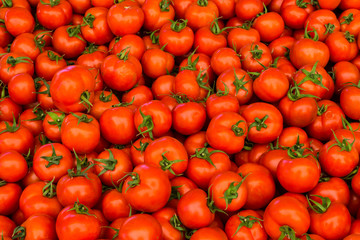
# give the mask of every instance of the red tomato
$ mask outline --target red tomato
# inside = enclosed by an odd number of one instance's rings
[[[21,179],[25,177],[28,171],[27,161],[25,159],[21,154],[15,151],[7,151],[9,152],[5,152],[0,155],[0,178],[5,181],[8,182],[17,182],[21,180]]]

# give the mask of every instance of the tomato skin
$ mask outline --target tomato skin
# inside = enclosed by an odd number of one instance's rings
[[[226,240],[228,239],[226,235],[222,229],[220,228],[206,227],[198,229],[191,237],[190,240],[199,240],[203,239],[214,240]]]
[[[46,50],[38,55],[35,61],[35,71],[38,76],[43,78],[48,81],[51,81],[56,72],[67,66],[66,61],[57,53],[50,50]]]
[[[146,103],[139,107],[136,111],[134,115],[134,120],[135,126],[139,132],[149,130],[147,126],[143,127],[139,125],[143,124],[144,118],[141,114],[141,112],[146,116],[151,116],[153,123],[154,127],[151,131],[154,137],[160,137],[167,133],[170,129],[172,124],[172,116],[170,110],[163,103],[158,100],[153,100]],[[147,135],[151,133],[146,133]]]
[[[148,214],[135,214],[125,220],[120,229],[119,236],[119,240],[134,240],[138,239],[151,240],[158,240],[162,239],[162,229],[160,223],[152,216]]]
[[[15,230],[16,224],[11,219],[5,216],[0,216],[0,226],[1,236],[5,238],[3,239],[6,240],[6,237],[10,237],[8,238],[11,239],[10,236],[11,238],[14,228]]]
[[[248,239],[261,240],[265,240],[267,239],[267,235],[263,227],[262,222],[258,221],[255,221],[251,227],[249,226],[243,226],[237,231],[238,226],[243,223],[245,223],[245,220],[241,220],[240,217],[249,217],[250,220],[253,220],[252,216],[262,220],[262,216],[257,212],[253,210],[243,210],[230,217],[226,223],[225,227],[225,231],[227,235],[228,238],[232,240],[244,240]]]
[[[166,205],[171,193],[171,185],[169,179],[164,171],[155,166],[144,164],[136,166],[133,170],[133,172],[140,181],[139,185],[132,187],[129,185],[132,180],[133,174],[125,179],[123,184],[122,191],[124,194],[125,198],[131,206],[135,209],[140,211],[153,212],[157,211]]]
[[[209,144],[216,149],[222,150],[228,154],[232,154],[238,152],[242,150],[244,146],[245,137],[247,136],[247,130],[248,126],[245,119],[237,113],[231,112],[224,112],[211,119],[208,127],[206,131],[206,137]]]
[[[101,182],[98,176],[94,174],[89,172],[86,177],[82,176],[78,176],[72,177],[68,175],[64,175],[57,184],[56,193],[57,191],[57,197],[62,206],[66,206],[71,205],[78,201],[83,204],[90,207],[94,207],[100,198],[101,194]]]
[[[286,96],[279,102],[278,108],[282,114],[286,123],[290,126],[301,127],[299,128],[305,127],[312,123],[316,119],[317,113],[317,104],[315,98],[306,97],[293,101]]]
[[[27,73],[32,76],[34,73],[34,65],[31,59],[23,55],[18,53],[10,53],[3,55],[0,59],[0,79],[7,85],[11,78],[18,74],[23,73]],[[26,58],[22,60],[24,61],[18,62],[14,60],[19,60],[19,57],[26,57]]]
[[[39,239],[43,239],[56,240],[57,238],[55,228],[55,222],[54,218],[51,217],[46,215],[36,214],[28,218],[25,222],[20,225],[25,228],[26,234],[26,239],[32,240]]]
[[[210,225],[214,220],[215,214],[211,212],[207,204],[207,196],[206,192],[200,189],[193,189],[183,195],[180,199],[178,203],[177,210],[180,221],[187,227],[191,229],[198,229],[202,227],[206,227]]]
[[[317,41],[317,42],[311,39],[304,38],[296,41],[290,51],[290,59],[293,65],[298,69],[306,65],[314,65],[318,60],[318,66],[325,67],[329,60],[330,56],[330,52],[328,47],[325,43]]]
[[[239,112],[239,103],[236,97],[229,94],[230,95],[219,96],[216,94],[212,94],[207,98],[206,103],[206,107],[207,115],[210,119],[223,112],[235,112],[235,113]]]
[[[259,32],[261,41],[267,42],[271,42],[279,37],[283,33],[284,29],[285,26],[284,21],[280,14],[273,12],[268,12],[256,18],[253,24],[253,27]]]
[[[225,89],[228,89],[229,93],[237,98],[239,102],[239,104],[245,104],[250,100],[253,95],[252,85],[253,81],[245,71],[239,68],[237,68],[233,70],[229,69],[222,73],[219,77],[216,82],[216,88],[217,92],[221,92],[219,91],[225,92]],[[240,82],[240,88],[238,89],[236,88],[235,84]]]
[[[247,176],[244,181],[244,183],[247,187],[248,193],[247,199],[244,207],[248,209],[259,209],[265,207],[273,198],[275,194],[275,183],[271,174],[269,170],[265,168],[265,167],[255,163],[245,163],[239,167],[236,172],[239,174],[242,174],[242,176]]]
[[[127,144],[131,142],[135,138],[136,134],[136,130],[135,125],[133,120],[134,118],[134,113],[131,109],[124,107],[117,107],[115,108],[111,108],[105,111],[101,116],[99,121],[102,135],[105,139],[114,144]]]
[[[261,100],[268,102],[276,102],[285,96],[288,91],[289,87],[289,82],[287,78],[284,73],[279,70],[275,68],[269,68],[261,73],[259,77],[255,79],[253,84],[254,92]]]
[[[24,8],[20,7],[13,7],[6,11],[5,16],[5,24],[6,28],[12,36],[17,36],[23,33],[31,33],[34,29],[35,25],[35,21],[30,11]]]
[[[204,27],[208,25],[213,19],[218,17],[219,15],[219,11],[217,5],[212,1],[208,1],[207,0],[205,4],[199,4],[198,2],[194,1],[189,5],[185,11],[185,19],[188,20],[188,26],[195,31],[202,27]]]
[[[263,65],[268,68],[272,60],[272,56],[271,55],[270,50],[264,43],[260,42],[255,42],[257,43],[249,43],[243,46],[240,50],[240,58],[242,62],[242,68],[247,71],[254,72],[260,72],[265,68],[261,65]],[[257,50],[262,53],[256,53],[256,50]]]
[[[263,11],[263,4],[261,0],[254,0],[256,1],[250,0],[240,0],[236,2],[235,10],[236,16],[242,20],[250,20],[254,18],[258,14]]]
[[[318,107],[325,107],[324,111],[320,111],[321,115],[318,114],[316,118],[311,124],[307,126],[306,130],[310,136],[323,141],[328,141],[332,135],[335,130],[342,128],[342,117],[346,117],[341,109],[336,103],[329,100],[322,100],[318,102]]]
[[[86,42],[83,37],[81,33],[80,27],[79,25],[75,26],[67,25],[66,26],[62,26],[56,29],[53,34],[53,38],[52,43],[55,51],[62,55],[67,59],[71,59],[79,57],[86,47]]]
[[[317,213],[310,209],[310,217],[311,221],[310,230],[311,232],[319,235],[326,239],[333,240],[340,239],[344,239],[345,235],[346,237],[350,231],[351,221],[351,216],[346,206],[340,203],[331,203],[330,207],[326,211],[325,213]]]
[[[174,67],[175,62],[173,56],[170,54],[160,49],[150,49],[146,51],[145,52],[141,60],[141,65],[142,63],[143,70],[146,75],[151,78],[157,78],[163,75],[167,75],[167,72],[171,72]]]
[[[21,196],[22,189],[21,188],[18,184],[14,183],[7,183],[1,182],[0,187],[0,200],[2,204],[0,206],[0,214],[3,215],[8,215],[12,214],[18,209],[20,196]]]
[[[17,152],[21,154],[26,154],[33,148],[34,144],[34,137],[30,131],[25,127],[21,125],[20,125],[18,129],[16,131],[12,132],[7,131],[0,134],[0,153],[4,153],[12,150]],[[5,124],[5,122],[1,122],[0,125],[0,131],[2,131],[6,129]]]
[[[144,13],[142,9],[135,3],[131,5],[125,2],[118,4],[114,4],[109,10],[107,16],[107,21],[110,28],[113,34],[117,36],[124,36],[128,34],[135,34],[140,30],[143,25],[144,21]]]
[[[275,140],[281,134],[283,127],[283,118],[280,112],[277,108],[270,104],[266,103],[259,102],[248,105],[242,113],[242,115],[246,121],[249,127],[248,138],[251,141],[255,143],[268,143]],[[256,118],[261,119],[265,119],[264,123],[266,127],[256,122]]]
[[[354,86],[350,86],[345,88],[341,91],[340,98],[340,106],[344,112],[346,116],[350,118],[355,120],[360,118],[360,115],[358,109],[359,104],[358,97],[360,93],[360,89]]]
[[[59,202],[57,196],[51,196],[43,195],[43,190],[47,183],[42,181],[36,182],[29,185],[24,189],[20,197],[19,203],[19,207],[23,214],[26,219],[33,215],[42,214],[50,216],[56,218],[59,213],[63,208]]]
[[[325,144],[320,151],[319,156],[319,161],[321,165],[323,170],[331,176],[338,177],[343,177],[352,172],[352,171],[358,164],[359,160],[359,156],[358,152],[354,146],[349,149],[351,150],[339,151],[343,149],[337,145],[331,146],[337,143],[335,140],[331,140]]]
[[[129,215],[131,211],[129,203],[126,201],[124,195],[116,189],[112,189],[107,191],[102,195],[100,205],[101,203],[101,210],[103,213],[105,218],[109,221],[113,221],[119,218],[123,218],[129,216]]]
[[[0,155],[0,178],[5,181],[8,182],[17,182],[19,181],[27,175],[28,169],[27,163],[24,157],[19,153],[15,151],[10,151],[4,153]]]
[[[279,228],[284,225],[288,226],[295,230],[296,236],[300,236],[308,231],[310,224],[310,216],[308,211],[304,205],[299,202],[296,198],[288,196],[281,196],[272,200],[266,208],[263,218],[264,218],[264,227],[267,233],[271,238],[276,239],[281,235]]]
[[[20,105],[26,105],[35,102],[36,98],[36,93],[35,85],[34,81],[31,75],[27,73],[20,73],[11,78],[8,84],[8,89],[10,98],[16,103]]]
[[[329,49],[330,53],[330,60],[333,62],[346,61],[350,61],[355,58],[358,52],[358,48],[354,35],[352,35],[348,32],[342,33],[344,32],[334,32],[328,36],[325,42],[327,45]],[[345,54],[344,55],[340,55],[337,53],[341,52]]]
[[[113,184],[117,184],[126,174],[132,170],[132,165],[130,157],[124,150],[114,149],[116,148],[112,148],[102,151],[94,161],[97,161],[97,165],[95,165],[94,170],[95,174],[99,175],[101,181],[103,185],[109,186],[113,186]],[[106,161],[111,161],[112,166],[111,170],[107,168],[109,167],[106,163]],[[109,156],[111,151],[112,156],[113,157]],[[102,173],[105,169],[106,171]],[[103,159],[105,162],[102,162]]]
[[[168,207],[166,207],[152,214],[160,224],[162,228],[163,238],[165,240],[180,240],[184,239],[184,233],[175,228],[171,222],[173,221],[174,217],[177,217],[176,210],[172,208]]]
[[[203,127],[205,123],[206,119],[206,111],[203,105],[199,103],[192,102],[185,103],[179,104],[173,109],[172,114],[173,124],[172,124],[174,129],[181,134],[185,135],[189,135],[194,134],[200,131]]]
[[[216,75],[220,76],[219,75],[229,69],[238,68],[242,67],[241,66],[241,60],[237,54],[233,49],[226,47],[219,49],[215,51],[211,57],[211,67]]]
[[[86,106],[81,103],[81,97],[84,92],[88,92],[90,96],[88,100],[92,103],[94,96],[95,80],[90,71],[86,68],[82,66],[78,65],[72,65],[64,68],[56,73],[53,78],[51,82],[50,89],[50,93],[56,107],[60,110],[66,113],[73,112],[80,112],[86,110]],[[68,93],[70,94],[65,95],[64,92]]]
[[[59,4],[54,6],[48,5],[50,2],[50,0],[44,0],[43,2],[48,4],[44,4],[40,2],[39,2],[37,6],[36,13],[37,18],[39,21],[39,23],[47,29],[55,30],[59,27],[64,25],[69,24],[72,18],[72,8],[71,4],[67,1],[63,0],[60,0]]]
[[[166,1],[158,0],[146,0],[142,6],[142,9],[144,13],[144,28],[149,31],[154,31],[159,29],[164,25],[168,23],[169,21],[174,19],[175,15],[175,13],[174,6],[170,5],[169,4],[168,6]]]
[[[60,212],[56,220],[56,232],[59,237],[59,240],[72,239],[83,239],[94,240],[98,239],[99,235],[100,235],[101,227],[100,223],[98,219],[94,214],[93,210],[88,209],[88,213],[91,215],[77,213],[75,210],[71,210],[74,206],[67,206]]]
[[[227,43],[229,47],[233,47],[238,53],[241,48],[249,43],[256,42],[260,42],[260,36],[259,32],[255,29],[250,27],[248,30],[244,25],[244,28],[235,28],[230,30],[228,35],[227,36]]]
[[[248,193],[247,187],[243,181],[244,178],[237,174],[231,171],[227,171],[214,175],[211,179],[209,183],[209,191],[210,195],[214,202],[214,203],[219,209],[234,212],[232,211],[237,211],[245,205],[247,199]],[[228,192],[228,189],[231,189],[231,183],[235,188],[240,187],[232,191],[236,191],[236,194],[231,194],[232,197],[236,197],[225,201],[224,195],[225,197],[225,192]]]
[[[61,177],[67,174],[67,170],[72,168],[74,165],[74,161],[70,151],[63,145],[59,143],[53,143],[51,144],[46,144],[40,147],[35,153],[33,160],[33,169],[36,175],[43,181],[51,181],[54,177],[54,182],[58,182]],[[47,167],[45,166],[51,163],[42,157],[50,157],[55,152],[56,156],[62,156],[58,164],[54,164]],[[56,151],[53,151],[53,147],[54,149]]]

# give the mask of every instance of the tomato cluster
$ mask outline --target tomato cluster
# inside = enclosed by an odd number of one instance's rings
[[[77,0],[2,0],[0,4],[0,234],[3,240],[141,240],[285,240],[360,240],[360,175],[359,169],[360,134],[360,0]]]

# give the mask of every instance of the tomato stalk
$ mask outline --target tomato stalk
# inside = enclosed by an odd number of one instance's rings
[[[216,92],[216,96],[220,97],[227,96],[229,94],[229,90],[227,86],[224,82],[222,82],[224,86],[224,91],[219,90]]]
[[[202,7],[206,7],[208,4],[208,0],[198,0],[197,3],[198,5]]]
[[[9,56],[6,62],[8,64],[12,67],[15,67],[17,64],[22,63],[30,63],[33,61],[28,57],[20,57],[14,58],[13,56]],[[7,68],[10,69],[10,68],[11,67]]]
[[[169,222],[170,222],[171,226],[172,226],[177,230],[181,232],[181,234],[184,234],[182,233],[187,231],[187,230],[182,224],[177,215],[178,214],[174,214],[171,218]]]
[[[314,212],[322,214],[323,213],[325,213],[330,206],[331,205],[331,201],[328,197],[324,197],[319,195],[309,195],[312,196],[320,198],[321,202],[321,203],[318,202],[309,198],[309,196],[306,196],[309,206]]]
[[[84,17],[83,16],[83,21],[84,23],[80,26],[90,26],[88,27],[93,28],[93,23],[95,20],[95,16],[93,14],[89,13]]]
[[[193,61],[191,60],[195,53],[197,49],[197,48],[188,56],[187,61],[187,66],[185,66],[180,68],[181,72],[183,70],[189,70],[196,71],[197,69],[196,70],[196,65],[198,62],[200,57],[199,56]]]
[[[154,30],[156,31],[151,32],[149,36],[152,43],[153,44],[157,44],[158,46],[159,42],[159,36],[154,34],[159,30]]]
[[[325,23],[325,27],[326,29],[325,34],[329,34],[333,33],[335,29],[335,25],[330,23],[326,24]]]
[[[313,27],[313,30],[312,31],[308,31],[308,24],[309,24],[308,22],[305,28],[304,35],[305,40],[306,39],[310,39],[314,41],[318,41],[319,40],[319,36],[317,32]],[[309,34],[310,33],[312,32],[314,33],[314,37],[312,39]]]
[[[260,119],[261,118],[255,117],[255,118],[253,123],[249,125],[249,130],[254,127],[255,127],[257,131],[261,131],[262,128],[267,128],[267,124],[265,122],[269,117],[270,116],[266,115],[264,117]]]
[[[81,32],[81,26],[79,25],[74,26],[68,27],[66,31],[67,31],[69,37],[75,37],[79,39],[80,40],[85,42],[85,40],[79,35]]]
[[[241,120],[239,121],[233,125],[232,125],[231,129],[237,137],[243,136],[245,132],[244,129],[238,126],[239,122],[240,123],[245,121]]]
[[[226,153],[220,150],[214,150],[210,152],[209,152],[208,148],[204,147],[205,148],[200,148],[196,149],[195,154],[191,156],[191,158],[195,157],[206,160],[207,161],[213,166],[216,168],[216,167],[210,157],[212,154],[217,153],[222,153],[226,154]]]
[[[252,54],[252,58],[255,59],[260,59],[262,57],[263,51],[264,50],[259,49],[259,46],[257,45],[256,44],[254,48],[252,44],[251,46],[250,53]]]
[[[20,125],[20,121],[18,125],[16,121],[14,114],[13,116],[13,123],[11,127],[10,124],[8,122],[4,122],[6,127],[5,129],[0,132],[0,134],[2,134],[6,132],[13,133],[17,131],[18,129],[19,131]]]
[[[347,31],[343,34],[345,34],[345,39],[350,43],[356,42],[355,41],[355,36],[349,33],[351,32]]]
[[[234,69],[234,76],[235,80],[233,82],[234,87],[235,85],[235,89],[236,93],[241,89],[245,91],[246,91],[245,97],[248,93],[248,89],[244,85],[248,83],[248,81],[244,81],[245,77],[245,74],[240,80],[238,77],[236,73],[235,67]]]
[[[286,237],[291,240],[300,240],[300,238],[297,238],[296,235],[295,231],[289,226],[285,225],[284,225],[279,228],[279,229],[281,233],[280,238],[279,236],[278,240],[282,240]]]
[[[215,206],[215,203],[213,199],[212,194],[210,194],[210,190],[211,188],[210,186],[208,190],[207,205],[211,213],[215,214],[216,212],[220,212],[225,214],[226,215],[228,214],[224,211]]]
[[[322,75],[317,72],[316,69],[318,62],[318,60],[313,66],[312,70],[310,72],[304,69],[301,69],[301,72],[305,74],[305,77],[300,81],[299,85],[300,85],[307,81],[310,81],[317,85],[318,85],[327,90],[329,89],[327,87],[323,85],[322,81],[323,79]]]
[[[42,190],[42,194],[43,196],[48,198],[52,198],[56,196],[56,187],[53,183],[55,179],[55,176],[53,179],[44,186]]]
[[[169,200],[170,201],[174,199],[179,200],[181,198],[181,194],[180,193],[177,189],[180,189],[178,188],[182,187],[182,185],[180,186],[172,186],[171,189],[171,194]]]
[[[218,23],[218,19],[222,18],[220,17],[216,17],[218,18],[213,18],[215,19],[211,22],[210,27],[210,29],[213,34],[218,35],[229,29],[236,28],[234,27],[225,27],[221,29],[220,28],[219,24]]]
[[[51,143],[54,143],[46,137],[42,132],[38,137],[40,144],[43,145]]]
[[[255,223],[257,223],[261,225],[261,221],[264,221],[261,219],[256,217],[249,215],[251,216],[238,216],[241,223],[238,226],[235,232],[232,236],[232,239],[235,236],[242,227],[247,227],[245,228],[251,229]]]
[[[40,3],[44,5],[50,5],[52,7],[56,6],[60,4],[60,0],[49,0],[49,3],[46,3],[42,0],[40,0]]]
[[[148,133],[150,138],[153,140],[154,138],[153,134],[154,124],[151,116],[149,115],[145,115],[142,111],[140,107],[139,109],[140,113],[143,119],[143,121],[138,127],[139,134],[141,134],[144,138],[145,133]],[[142,128],[146,128],[146,130],[141,130]]]
[[[117,57],[121,60],[125,60],[123,61],[127,60],[130,52],[130,47],[128,47],[124,49],[119,53],[118,52]]]
[[[239,182],[235,182],[230,183],[229,187],[225,190],[224,195],[224,196],[220,198],[223,198],[225,200],[226,206],[225,210],[229,209],[228,208],[228,205],[231,204],[232,200],[238,198],[238,194],[237,192],[245,180],[246,178],[249,174],[242,178],[243,179]],[[238,185],[235,185],[236,184]]]
[[[296,6],[298,6],[300,8],[306,8],[307,6],[307,5],[311,4],[309,2],[305,2],[302,0],[296,0]]]
[[[177,160],[169,161],[167,157],[164,155],[169,151],[166,151],[161,154],[162,158],[163,159],[159,162],[159,166],[160,165],[162,170],[164,171],[169,170],[170,173],[176,176],[179,176],[176,174],[175,173],[172,168],[171,168],[173,164],[185,161],[183,160]]]
[[[46,94],[50,97],[51,96],[50,93],[50,86],[46,80],[42,78],[39,78],[39,80],[41,80],[46,87],[46,90],[41,92],[36,92],[34,93],[41,94]]]
[[[339,24],[342,24],[340,25],[345,24],[349,24],[354,20],[353,13],[348,14],[350,15],[344,16],[341,18],[345,20]]]
[[[61,126],[66,115],[63,113],[62,112],[60,116],[56,114],[53,112],[47,112],[47,113],[53,121],[49,121],[47,122],[51,125],[57,125],[58,129],[61,130]]]
[[[163,12],[169,12],[170,10],[170,8],[169,8],[171,4],[169,3],[172,3],[168,0],[163,0],[159,3],[160,11]]]
[[[22,226],[17,226],[14,230],[12,235],[12,239],[24,240],[26,236],[26,229]]]
[[[44,119],[46,115],[44,111],[44,109],[43,111],[40,107],[39,109],[40,104],[40,103],[34,107],[32,111],[36,116],[35,118],[26,120],[24,121],[33,121],[44,120]]]
[[[134,172],[131,172],[127,174],[121,179],[120,180],[124,179],[125,177],[129,177],[129,175],[132,180],[128,181],[127,184],[130,185],[126,188],[125,193],[127,192],[129,188],[131,188],[135,187],[140,184],[140,177],[138,173]]]
[[[341,178],[346,181],[352,180],[354,176],[358,173],[359,169],[359,166],[356,166],[354,170],[350,173],[344,177]]]
[[[0,180],[0,187],[5,186],[7,183],[5,180]]]
[[[326,112],[328,108],[328,106],[323,104],[324,105],[318,106],[317,115],[320,116],[324,114]]]
[[[299,91],[304,89],[300,88],[296,82],[295,81],[293,86],[289,88],[287,95],[288,99],[292,101],[296,101],[302,98],[308,97],[313,98],[317,98],[319,97],[309,94],[303,94]]]
[[[5,8],[9,8],[13,7],[13,3],[12,0],[0,0],[2,1],[2,5],[4,5],[1,7]]]
[[[354,139],[350,144],[347,138],[346,140],[345,137],[341,143],[340,141],[337,137],[333,130],[332,129],[333,133],[336,143],[332,144],[327,150],[327,153],[332,147],[337,146],[340,148],[340,151],[345,151],[350,152],[352,149],[353,145],[355,142],[356,138],[354,136]]]
[[[254,145],[254,143],[249,141],[247,138],[245,138],[244,145],[243,149],[249,151],[252,149],[253,149]]]
[[[78,125],[82,122],[87,123],[89,123],[93,121],[93,118],[88,118],[86,114],[82,114],[81,116],[75,114],[71,112],[70,114],[76,118],[78,119],[78,121],[77,125]]]
[[[135,99],[135,98],[134,96],[131,102],[123,102],[116,104],[112,105],[112,107],[126,107],[132,105]]]
[[[117,160],[115,159],[113,154],[110,149],[106,149],[109,153],[109,158],[107,159],[94,159],[94,161],[102,163],[102,165],[101,165],[103,168],[99,175],[100,176],[106,172],[108,171],[112,171],[114,170],[117,163]]]
[[[64,157],[59,155],[56,155],[55,147],[54,149],[53,143],[52,145],[51,143],[52,151],[52,155],[50,156],[42,156],[41,158],[46,160],[47,162],[48,160],[48,164],[45,165],[46,168],[48,168],[53,165],[58,165],[60,164],[60,160]]]
[[[46,32],[41,32],[36,35],[35,34],[34,41],[37,49],[38,47],[41,53],[43,52],[43,48],[45,47],[46,43],[46,41],[44,39],[45,36],[49,36],[49,34],[46,34],[52,31],[44,31]],[[40,35],[43,34],[40,38],[39,35]]]
[[[179,32],[186,28],[188,20],[180,19],[175,21],[171,20],[170,20],[172,24],[171,25],[171,30],[176,31],[174,32]]]
[[[86,47],[82,54],[90,54],[96,52],[98,50],[98,46],[92,43],[90,43],[88,47]]]
[[[95,216],[96,218],[96,215],[92,214],[89,213],[89,208],[82,204],[80,204],[77,200],[74,204],[73,208],[72,208],[67,211],[71,211],[74,210],[77,214],[81,214],[91,216]]]
[[[178,104],[185,103],[190,102],[189,96],[188,98],[186,95],[186,94],[179,93],[177,94],[171,93],[170,96],[176,100]],[[194,101],[194,99],[190,99],[193,101]]]
[[[75,169],[68,169],[68,175],[73,178],[74,177],[81,177],[81,176],[86,178],[89,179],[87,173],[87,171],[91,168],[95,166],[95,164],[90,164],[87,160],[86,156],[82,159],[79,158],[75,150],[73,150],[75,158],[76,158],[76,171],[73,170]],[[85,168],[83,171],[82,168],[85,167]]]
[[[112,90],[109,95],[105,96],[104,91],[105,90],[103,90],[100,95],[99,98],[100,101],[104,102],[108,102],[112,100],[112,94],[113,96]]]
[[[58,63],[58,61],[64,58],[61,56],[56,55],[53,51],[49,50],[47,53],[47,55],[51,61],[56,61],[57,65]]]
[[[88,111],[89,112],[92,106],[93,106],[89,99],[90,99],[90,92],[86,90],[86,91],[83,92],[80,97],[80,104],[83,104],[86,108]]]

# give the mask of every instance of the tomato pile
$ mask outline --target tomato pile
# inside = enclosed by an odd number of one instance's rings
[[[0,234],[2,240],[116,240],[267,240],[360,240],[360,174],[358,170],[360,149],[360,0],[78,0],[2,0],[0,4]]]

